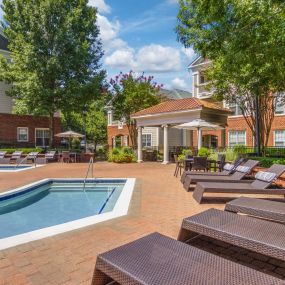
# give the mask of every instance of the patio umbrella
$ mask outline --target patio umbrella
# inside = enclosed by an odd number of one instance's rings
[[[193,130],[197,130],[198,144],[198,149],[200,149],[202,145],[202,136],[201,131],[204,130],[219,130],[224,129],[224,128],[218,125],[213,124],[201,119],[196,119],[192,121],[191,122],[185,123],[175,126],[175,128],[182,129]]]
[[[56,134],[55,136],[57,137],[64,138],[68,138],[69,142],[69,150],[70,148],[70,140],[73,138],[82,138],[85,136],[81,134],[70,130],[71,131],[68,131]]]

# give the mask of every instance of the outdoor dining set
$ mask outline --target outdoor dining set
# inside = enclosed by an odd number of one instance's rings
[[[224,211],[212,208],[190,217],[183,218],[177,240],[170,238],[158,233],[151,234],[130,243],[98,255],[93,278],[92,285],[120,284],[125,285],[163,285],[214,284],[218,285],[245,284],[251,285],[270,284],[274,285],[285,284],[285,280],[265,270],[258,270],[233,258],[218,254],[203,248],[203,242],[200,248],[195,245],[195,241],[202,238],[216,242],[226,244],[225,248],[235,247],[242,253],[248,252],[263,257],[263,260],[273,260],[277,265],[285,262],[285,206],[284,201],[285,189],[279,187],[276,183],[277,179],[285,172],[285,165],[274,164],[265,171],[259,171],[252,177],[253,170],[257,166],[258,161],[239,158],[232,163],[225,163],[220,172],[208,172],[204,158],[204,171],[197,171],[196,165],[201,161],[195,157],[186,158],[181,167],[184,171],[180,179],[186,191],[193,191],[193,197],[198,203],[202,202],[204,193],[255,194],[263,194],[265,198],[276,197],[281,201],[264,200],[246,197],[232,198],[225,206]],[[181,169],[176,164],[175,177]],[[189,166],[185,166],[188,161],[190,162]]]

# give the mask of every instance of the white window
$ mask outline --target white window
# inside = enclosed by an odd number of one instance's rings
[[[277,130],[275,131],[274,132],[274,145],[278,147],[281,146],[285,146],[285,130]]]
[[[142,146],[145,147],[151,147],[152,145],[152,134],[142,134]]]
[[[125,135],[124,138],[123,143],[124,141],[124,146],[128,146],[128,135]]]
[[[242,115],[242,111],[240,107],[239,108],[238,104],[234,103],[229,103],[228,108],[229,106],[229,109],[233,112],[232,116],[235,116]]]
[[[244,131],[229,131],[229,146],[232,147],[236,145],[246,145],[246,132]]]
[[[28,140],[28,128],[26,127],[18,127],[17,130],[17,141],[20,142],[27,142]]]
[[[275,114],[284,114],[285,113],[285,109],[284,106],[285,108],[284,104],[278,103],[280,104],[276,104],[275,109]]]
[[[36,146],[42,147],[46,147],[49,146],[50,140],[50,133],[49,129],[41,129],[37,128],[35,131],[35,142]]]

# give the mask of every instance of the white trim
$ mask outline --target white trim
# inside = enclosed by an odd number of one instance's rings
[[[30,170],[36,168],[45,166],[45,164],[29,165],[31,164],[25,165],[27,164],[21,164],[21,166],[30,166],[26,168],[17,169],[12,167],[17,165],[7,164],[0,164],[0,166],[11,166],[11,169],[9,170],[4,170],[0,168],[0,172],[18,172]],[[1,198],[1,194],[0,196]]]
[[[17,127],[17,142],[29,142],[29,128],[27,127]],[[25,140],[20,140],[19,137],[19,129],[26,129],[27,131],[27,139]]]
[[[202,110],[202,108],[198,108],[200,109],[185,110],[169,112],[165,112],[152,114],[143,115],[135,116],[131,116],[131,118],[135,119],[142,118],[157,117],[165,115],[172,115],[184,113],[190,113],[200,111]]]
[[[120,195],[112,211],[98,215],[91,216],[84,218],[61,224],[36,230],[6,238],[0,239],[0,250],[44,238],[53,236],[62,233],[81,228],[96,224],[105,221],[126,215],[127,215],[129,206],[133,192],[135,184],[136,178],[95,178],[98,180],[127,180]],[[9,194],[23,191],[29,187],[34,186],[38,186],[42,184],[42,183],[60,180],[60,181],[65,180],[69,181],[72,180],[84,180],[81,178],[62,179],[56,178],[51,178],[49,179],[44,179],[28,185],[9,191],[0,194],[0,197],[3,197]]]

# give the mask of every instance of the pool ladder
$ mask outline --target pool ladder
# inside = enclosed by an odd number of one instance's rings
[[[85,191],[86,184],[86,180],[87,180],[90,169],[91,169],[91,177],[93,180],[94,176],[94,159],[95,158],[91,157],[89,162],[88,167],[85,178],[84,179],[83,187],[83,191]]]
[[[15,168],[19,167],[22,163],[23,165],[23,162],[27,160],[27,157],[25,157],[17,164],[15,164]],[[37,156],[35,154],[34,156],[34,167],[36,167],[36,160]]]

